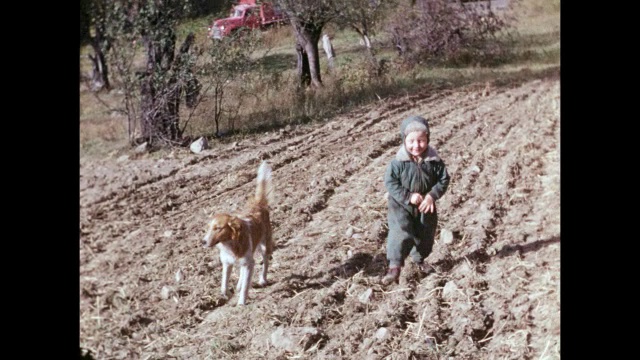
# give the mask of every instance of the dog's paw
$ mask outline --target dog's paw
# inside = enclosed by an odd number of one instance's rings
[[[255,286],[256,287],[260,287],[260,288],[264,287],[268,285],[268,281],[266,280],[261,280],[263,279],[259,280]]]

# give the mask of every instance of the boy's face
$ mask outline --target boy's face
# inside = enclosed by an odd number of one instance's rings
[[[414,156],[418,156],[422,154],[427,149],[428,143],[428,137],[426,133],[421,131],[413,131],[408,134],[405,138],[404,144],[406,149],[410,154]]]

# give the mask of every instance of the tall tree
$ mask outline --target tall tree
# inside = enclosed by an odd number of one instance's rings
[[[81,19],[80,23],[81,39],[81,44],[87,40],[93,49],[93,55],[89,55],[93,68],[90,88],[94,91],[99,91],[103,89],[109,90],[111,87],[109,80],[109,73],[106,58],[106,54],[109,50],[111,46],[111,40],[107,34],[107,17],[112,2],[105,0],[81,0],[80,15]]]
[[[90,11],[90,0],[81,0],[80,3],[80,47],[89,43],[91,21],[90,16],[91,12]]]
[[[323,27],[336,16],[336,8],[333,0],[277,0],[277,2],[287,14],[290,20],[296,39],[296,51],[298,60],[297,65],[299,79],[301,85],[306,86],[320,87],[322,84],[320,70],[318,43],[322,34]]]
[[[376,28],[381,20],[384,13],[386,11],[398,1],[396,0],[335,0],[338,13],[337,22],[339,26],[348,26],[359,34],[365,46],[373,56],[371,40],[371,35],[374,35]]]
[[[181,99],[185,98],[188,106],[195,105],[200,86],[192,71],[196,55],[189,51],[194,41],[194,35],[190,33],[175,56],[177,38],[175,28],[187,9],[188,0],[115,0],[108,22],[110,33],[117,42],[113,49],[112,61],[120,77],[125,96],[126,112],[129,118],[129,135],[132,142],[146,141],[152,143],[173,143],[180,140],[184,129],[180,129],[179,107]],[[141,43],[145,58],[144,69],[135,69],[134,62]]]
[[[227,96],[227,89],[237,86],[242,87],[243,79],[246,73],[252,69],[256,69],[256,65],[250,54],[258,47],[259,39],[255,31],[247,31],[232,34],[216,41],[214,45],[207,47],[206,53],[209,57],[200,70],[208,74],[207,81],[203,86],[203,91],[207,93],[209,99],[213,100],[211,105],[206,109],[206,118],[211,119],[215,126],[216,136],[221,134],[220,121],[226,116],[229,121],[229,131],[234,130],[229,114],[233,112],[232,107],[225,101]]]
[[[439,60],[457,60],[474,59],[474,61],[487,60],[500,56],[505,50],[497,36],[501,32],[509,30],[514,19],[509,11],[494,12],[489,2],[477,2],[441,0],[413,0],[394,14],[388,19],[389,32],[400,56],[409,64],[413,65],[424,61]]]
[[[175,25],[180,16],[184,5],[181,0],[152,0],[142,2],[139,14],[141,21],[140,33],[147,57],[146,62],[146,72],[142,75],[141,94],[141,123],[142,137],[147,141],[152,142],[156,140],[169,141],[177,141],[182,135],[179,131],[179,108],[180,100],[186,85],[194,80],[189,70],[187,54],[194,40],[194,34],[189,34],[180,50],[180,55],[174,60],[174,56],[176,42]]]
[[[348,27],[358,33],[362,42],[366,48],[372,65],[375,69],[380,70],[380,64],[376,58],[374,49],[371,40],[371,36],[375,34],[377,28],[385,12],[397,3],[397,0],[334,0],[337,6],[335,7],[337,14],[335,22],[342,27]]]

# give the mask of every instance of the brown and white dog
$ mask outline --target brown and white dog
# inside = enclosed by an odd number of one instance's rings
[[[240,268],[240,272],[236,290],[239,294],[238,305],[244,305],[247,299],[255,263],[254,254],[257,249],[262,254],[263,264],[259,279],[259,286],[267,285],[267,274],[269,262],[273,249],[272,231],[269,212],[269,199],[271,188],[271,167],[263,160],[258,170],[256,192],[254,198],[250,198],[245,211],[240,214],[221,213],[215,214],[208,224],[207,232],[202,241],[204,248],[216,246],[220,252],[220,259],[223,266],[222,272],[221,293],[224,298],[228,299],[228,292],[229,276],[235,263]]]

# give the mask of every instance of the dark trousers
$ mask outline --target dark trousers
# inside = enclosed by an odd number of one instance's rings
[[[410,255],[414,263],[421,263],[431,252],[433,247],[438,218],[436,210],[435,212],[426,214],[420,213],[417,217],[403,221],[399,229],[394,229],[390,228],[387,243],[387,258],[390,267],[399,266],[403,266],[406,258]]]

